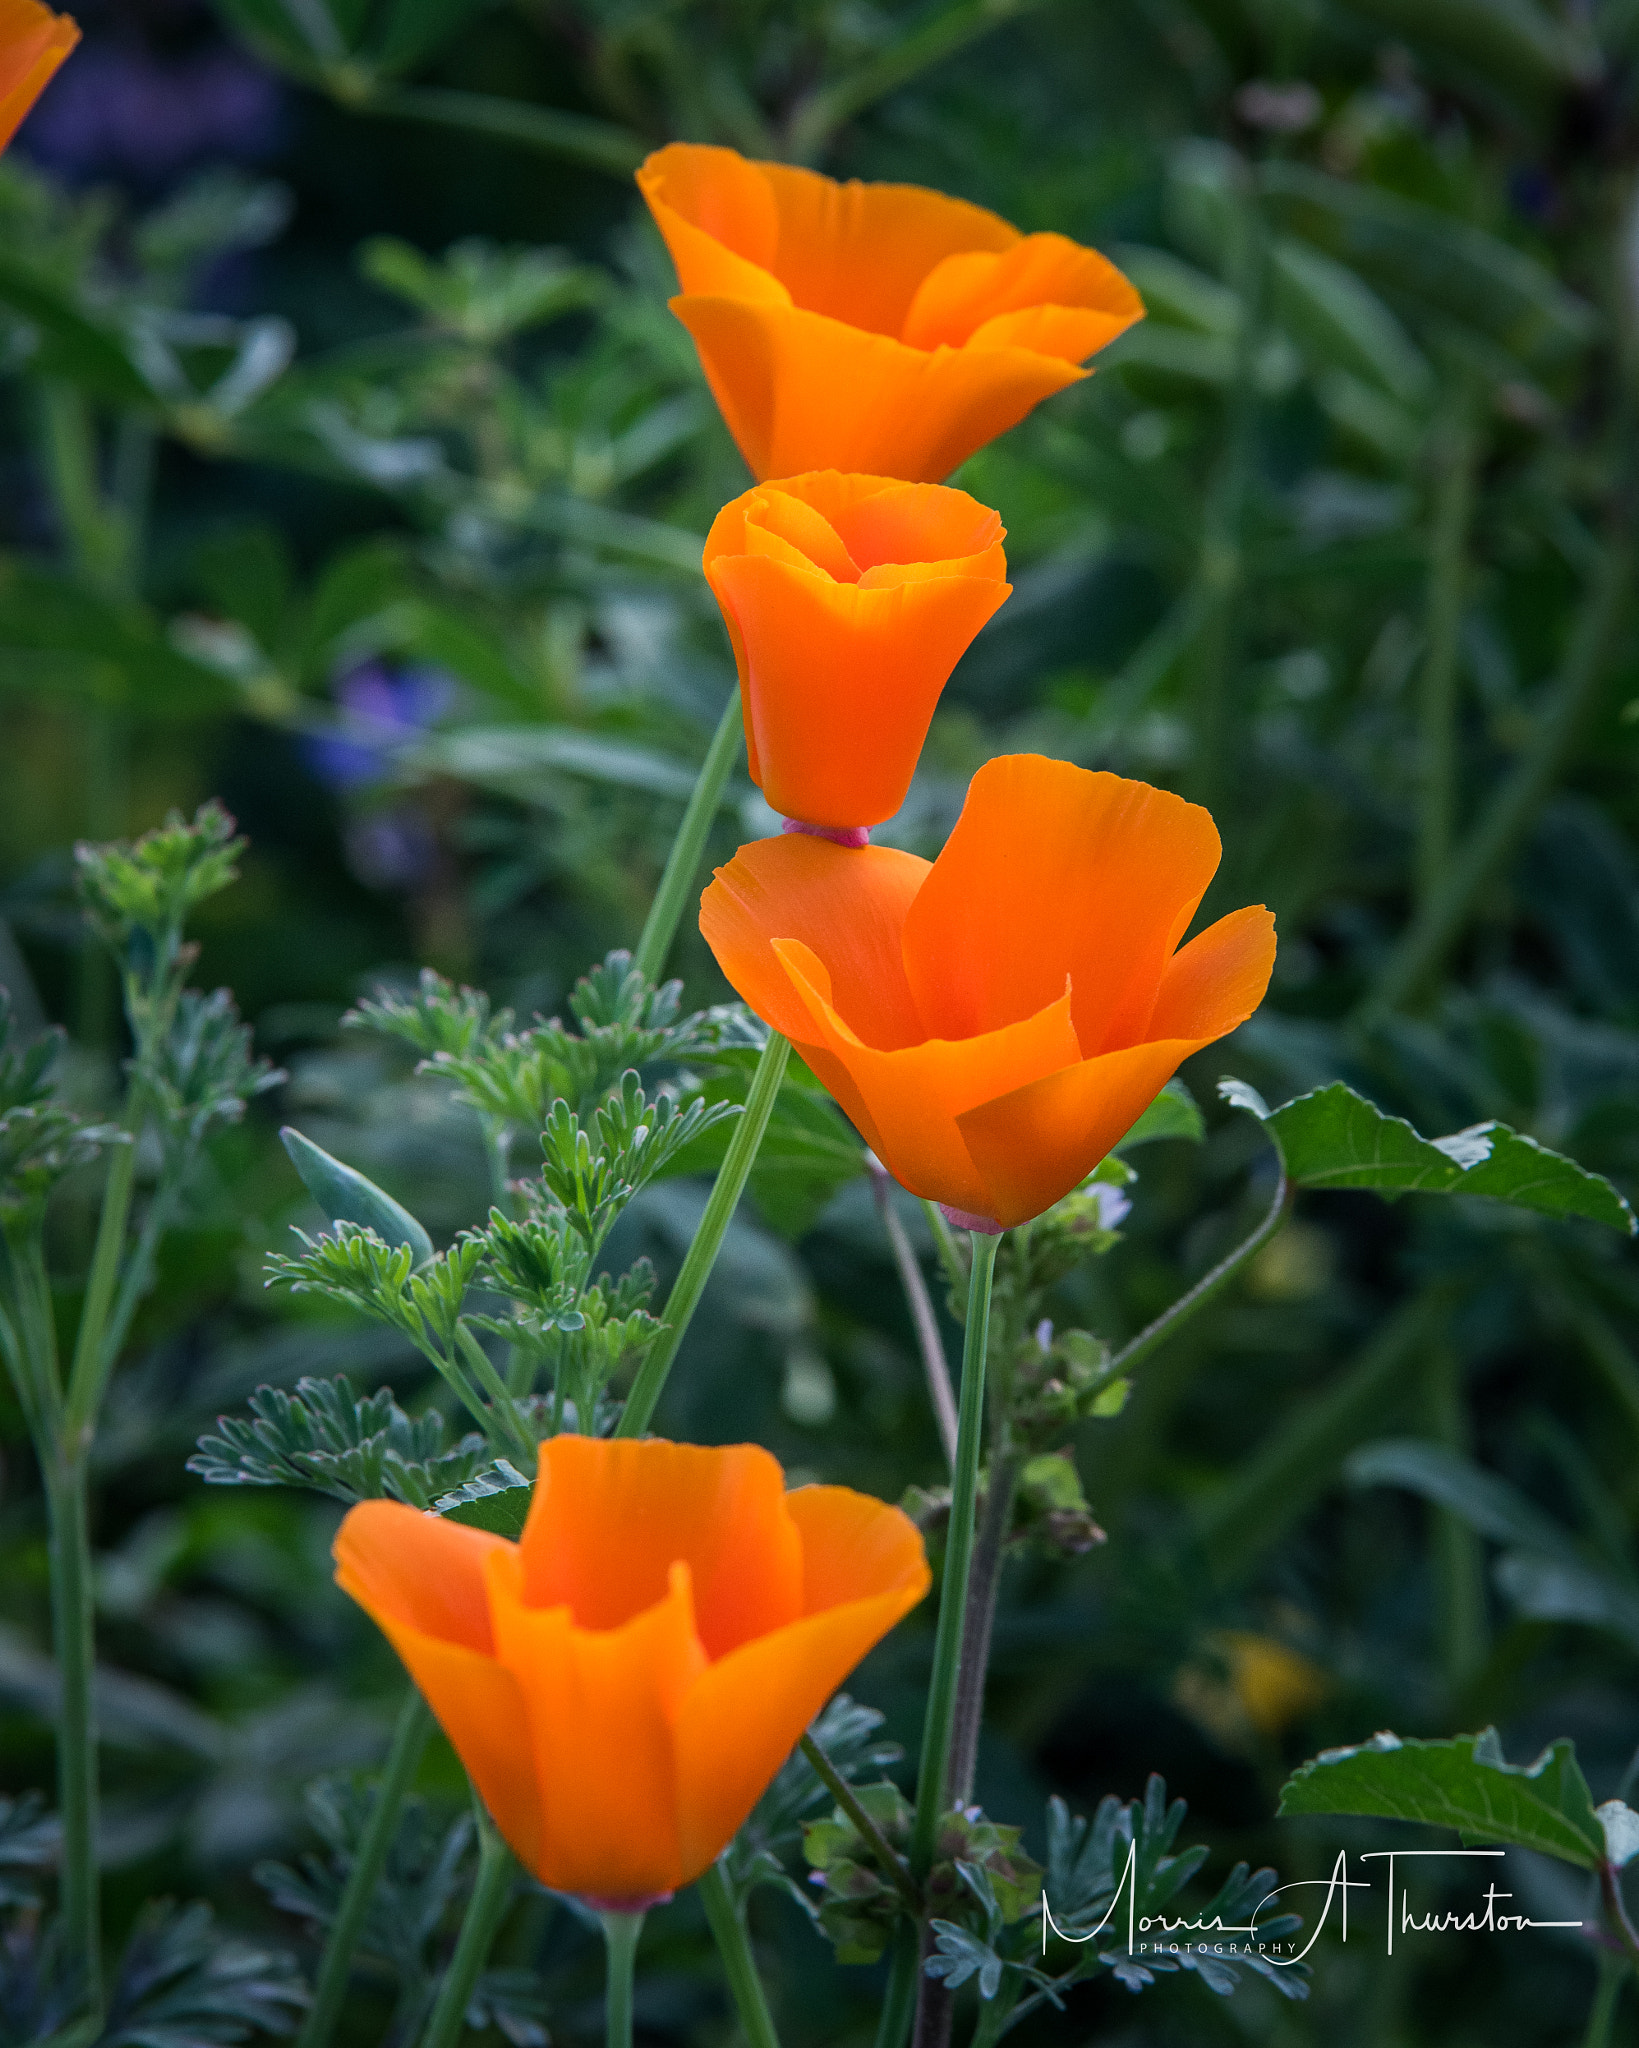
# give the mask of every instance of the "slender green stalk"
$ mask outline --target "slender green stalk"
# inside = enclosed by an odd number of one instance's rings
[[[914,1922],[903,1922],[897,1930],[891,1956],[889,1976],[879,2020],[875,2048],[902,2048],[912,2022],[921,1972],[921,1926]]]
[[[920,1760],[909,1861],[914,1878],[924,1881],[933,1862],[938,1823],[947,1801],[947,1781],[972,1549],[979,1455],[985,1415],[985,1372],[992,1281],[999,1237],[974,1231],[959,1413],[958,1441],[933,1664]]]
[[[750,2048],[779,2048],[778,2036],[755,1965],[741,1911],[737,1909],[719,1863],[714,1863],[697,1879],[698,1889],[742,2028]]]
[[[1427,644],[1422,693],[1419,774],[1419,805],[1416,890],[1419,906],[1434,900],[1444,879],[1455,834],[1459,655],[1478,449],[1470,402],[1465,390],[1448,434],[1441,437],[1431,536],[1426,606]]]
[[[433,1722],[420,1693],[412,1684],[400,1711],[373,1807],[328,1934],[310,2007],[297,2038],[296,2048],[328,2048],[345,1998],[350,1968],[374,1892],[393,1841],[405,1795],[414,1777]]]
[[[1003,1561],[1023,1458],[1017,1451],[998,1451],[991,1457],[985,1501],[974,1549],[967,1597],[949,1775],[950,1803],[965,1804],[971,1797],[976,1766],[986,1680]]]
[[[518,1406],[517,1401],[479,1341],[468,1325],[458,1321],[456,1325],[457,1341],[475,1376],[501,1417],[516,1449],[527,1459],[536,1455],[537,1435],[531,1430]]]
[[[1162,1343],[1212,1299],[1285,1223],[1294,1192],[1283,1175],[1279,1178],[1269,1210],[1252,1234],[1190,1288],[1178,1301],[1133,1338],[1111,1359],[1108,1370],[1113,1374],[1127,1371]]]
[[[136,1144],[134,1135],[115,1148],[109,1162],[85,1299],[81,1312],[68,1384],[65,1432],[72,1442],[90,1437],[108,1372],[106,1339],[120,1271],[133,1190]]]
[[[957,1430],[956,1403],[937,1319],[917,1257],[892,1202],[892,1178],[869,1154],[873,1191],[912,1319],[933,1409],[948,1466],[955,1463]]]
[[[788,1041],[778,1033],[771,1033],[759,1060],[746,1101],[700,1223],[667,1302],[663,1326],[637,1374],[616,1434],[625,1437],[641,1436],[649,1426],[677,1350],[704,1289],[753,1164],[776,1099],[790,1049]]]
[[[913,1911],[920,1911],[921,1897],[905,1863],[893,1848],[852,1787],[841,1775],[819,1744],[805,1731],[800,1743],[803,1755],[870,1849],[882,1872],[894,1884]]]
[[[1617,1958],[1601,1953],[1598,1958],[1598,1971],[1595,1994],[1581,2048],[1610,2048],[1613,2036],[1614,2021],[1623,1986],[1629,1975],[1627,1967]]]
[[[633,958],[635,966],[651,981],[659,981],[688,898],[697,879],[699,867],[725,784],[738,758],[744,728],[738,685],[730,693],[678,829]]]
[[[77,1993],[94,2010],[100,2008],[102,1995],[99,1857],[97,1736],[93,1690],[94,1666],[93,1604],[87,1470],[84,1457],[42,1457],[50,1531],[50,1570],[54,1644],[60,1684],[56,1734],[61,1832],[61,1901],[71,1977]]]
[[[1469,1524],[1448,1509],[1436,1507],[1432,1511],[1431,1542],[1439,1648],[1447,1686],[1455,1701],[1486,1659],[1488,1638],[1485,1558],[1481,1541]],[[1433,1347],[1425,1366],[1422,1391],[1426,1424],[1430,1438],[1466,1458],[1472,1451],[1469,1417],[1463,1398],[1461,1360],[1449,1339]]]
[[[1420,996],[1462,934],[1477,901],[1521,841],[1549,797],[1602,686],[1620,635],[1634,571],[1632,536],[1626,524],[1617,519],[1607,536],[1598,566],[1581,607],[1565,661],[1531,743],[1450,860],[1435,892],[1417,913],[1389,959],[1376,990],[1361,1011],[1361,1023],[1369,1025]]]
[[[480,1850],[478,1873],[453,1954],[423,2034],[421,2048],[453,2048],[460,2035],[474,1987],[485,1964],[509,1900],[514,1864],[510,1853],[487,1814],[480,1807],[477,1818]]]
[[[645,1913],[607,1909],[600,1914],[606,1940],[606,2048],[633,2048],[633,2002],[636,1954]]]

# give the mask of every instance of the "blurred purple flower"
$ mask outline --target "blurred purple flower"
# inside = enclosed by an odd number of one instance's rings
[[[338,791],[360,790],[380,782],[388,772],[390,752],[399,741],[433,724],[449,710],[455,698],[455,679],[445,671],[429,666],[400,666],[378,660],[347,672],[332,685],[339,712],[341,731],[335,735],[310,735],[302,742],[308,766],[319,779]]]
[[[276,150],[283,136],[283,95],[280,83],[249,56],[219,43],[168,56],[125,41],[88,40],[65,67],[29,121],[24,142],[29,156],[75,182],[111,177],[146,189],[164,185],[200,162],[215,160],[254,162]]]
[[[372,888],[410,888],[425,880],[437,864],[438,850],[436,835],[428,819],[413,806],[400,806],[370,814],[355,821],[346,832],[345,845],[349,866],[361,882]]]

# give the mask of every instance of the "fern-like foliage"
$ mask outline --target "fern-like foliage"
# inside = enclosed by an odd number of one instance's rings
[[[219,1416],[216,1432],[202,1437],[187,1467],[210,1484],[295,1487],[316,1491],[348,1503],[385,1496],[425,1510],[441,1495],[468,1482],[491,1455],[477,1433],[447,1445],[444,1421],[434,1412],[411,1419],[400,1409],[387,1387],[360,1399],[344,1377],[332,1380],[304,1377],[292,1393],[264,1385],[251,1396],[249,1418]]]

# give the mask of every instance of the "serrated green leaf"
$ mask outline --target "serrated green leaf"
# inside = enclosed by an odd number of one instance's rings
[[[286,1126],[279,1132],[286,1151],[311,1196],[331,1223],[349,1222],[374,1231],[388,1246],[409,1246],[417,1268],[432,1259],[434,1247],[426,1230],[409,1212],[357,1170],[337,1160],[292,1127]]]
[[[1632,1235],[1637,1225],[1631,1207],[1609,1181],[1504,1124],[1491,1120],[1439,1139],[1425,1139],[1406,1120],[1388,1115],[1342,1082],[1327,1084],[1272,1111],[1248,1085],[1228,1077],[1218,1085],[1222,1099],[1259,1117],[1279,1145],[1288,1177],[1297,1185],[1318,1188],[1365,1188],[1389,1197],[1410,1192],[1482,1196],[1556,1217],[1582,1216]]]
[[[1588,1869],[1597,1868],[1606,1856],[1605,1836],[1569,1737],[1551,1743],[1529,1767],[1506,1763],[1494,1728],[1437,1741],[1404,1740],[1386,1732],[1359,1746],[1327,1751],[1301,1766],[1283,1789],[1279,1815],[1342,1814],[1382,1817],[1457,1829],[1467,1842],[1528,1847]]]

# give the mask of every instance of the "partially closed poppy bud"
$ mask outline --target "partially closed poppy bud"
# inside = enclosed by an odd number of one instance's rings
[[[870,826],[894,814],[905,798],[940,692],[974,635],[1009,595],[999,517],[958,489],[824,471],[754,488],[721,510],[706,541],[703,565],[727,624],[739,669],[750,772],[773,807],[793,819],[832,828]]]
[[[81,38],[79,28],[70,17],[56,14],[37,0],[0,0],[0,150],[7,145],[57,69]]]
[[[767,1451],[561,1436],[544,1443],[529,1519],[519,1544],[387,1501],[352,1508],[336,1537],[337,1578],[391,1639],[518,1859],[548,1887],[635,1908],[694,1880],[725,1847],[818,1710],[851,1669],[926,1592],[930,1579],[919,1532],[900,1510],[842,1487],[807,1486],[786,1494],[780,1467]]]
[[[934,864],[889,848],[845,849],[805,835],[745,845],[704,892],[700,926],[731,985],[768,1024],[791,1039],[886,1166],[909,1190],[995,1227],[1028,1221],[1076,1186],[1132,1125],[1185,1058],[1245,1020],[1263,998],[1275,956],[1273,917],[1262,907],[1238,910],[1178,947],[1220,860],[1220,839],[1207,811],[1145,784],[1032,755],[997,758],[978,771],[952,836]]]
[[[1138,293],[1106,259],[1058,234],[1025,235],[985,209],[920,187],[835,181],[797,166],[749,161],[728,148],[678,143],[653,153],[638,172],[638,183],[674,258],[683,292],[670,305],[694,338],[709,385],[754,476],[779,477],[827,467],[934,482],[1026,415],[1040,400],[1086,375],[1079,366],[1143,314]]]

